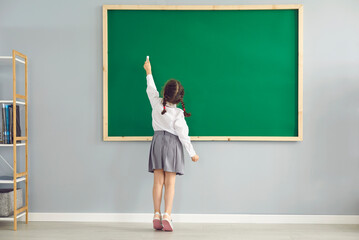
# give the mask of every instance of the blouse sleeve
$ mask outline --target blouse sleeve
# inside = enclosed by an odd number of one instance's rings
[[[176,121],[175,120],[174,127],[180,140],[182,144],[185,148],[191,157],[195,156],[196,154],[196,153],[190,140],[190,137],[188,136],[189,132],[189,129],[184,117],[182,110],[180,116]]]
[[[150,102],[153,109],[155,104],[155,103],[159,101],[160,100],[159,96],[159,92],[158,92],[155,84],[154,81],[152,74],[148,74],[146,77],[147,81],[147,87],[146,91]]]

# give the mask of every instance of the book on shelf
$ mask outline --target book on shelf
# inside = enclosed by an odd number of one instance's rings
[[[1,117],[0,132],[0,144],[6,143],[5,142],[5,126],[4,111],[3,105],[2,103],[0,110]]]
[[[1,130],[0,137],[0,144],[13,144],[13,104],[2,104],[1,107],[1,116],[2,114],[1,121],[2,119],[1,125],[0,132]],[[20,115],[20,113],[19,106],[16,106],[16,136],[21,136]],[[21,140],[18,140],[17,143],[21,143]]]

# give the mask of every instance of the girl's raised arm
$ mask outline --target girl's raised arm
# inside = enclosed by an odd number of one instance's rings
[[[150,62],[148,56],[147,59],[144,65],[144,69],[146,70],[147,87],[146,91],[152,107],[153,108],[156,102],[159,101],[159,92],[158,92],[152,75]]]
[[[146,77],[147,81],[147,87],[146,91],[152,107],[152,109],[159,100],[160,100],[159,95],[159,93],[156,88],[153,78],[152,74],[148,74]]]

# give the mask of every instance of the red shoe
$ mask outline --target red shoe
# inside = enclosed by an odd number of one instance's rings
[[[153,229],[158,230],[162,230],[163,226],[162,228],[162,217],[160,213],[159,212],[155,212],[155,215],[159,215],[161,217],[153,217]]]
[[[166,218],[162,218],[162,226],[163,226],[162,230],[165,231],[173,231],[172,219],[171,219],[169,214],[165,212],[166,213],[162,214],[167,216]]]

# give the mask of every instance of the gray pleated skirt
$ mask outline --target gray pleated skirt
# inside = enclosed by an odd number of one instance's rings
[[[150,148],[148,168],[148,172],[154,172],[154,169],[162,169],[168,172],[176,172],[176,175],[184,175],[184,169],[185,165],[184,158],[184,152],[182,144],[179,139],[178,136],[166,131],[154,131],[154,136],[153,136]]]

